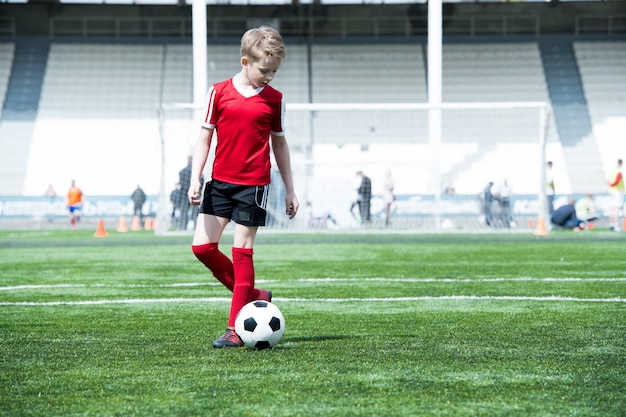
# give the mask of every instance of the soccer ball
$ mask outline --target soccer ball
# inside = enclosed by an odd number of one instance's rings
[[[284,333],[285,327],[285,323],[283,315],[276,305],[266,301],[257,300],[247,304],[241,309],[236,318],[235,323],[235,331],[247,347],[260,350],[270,348],[277,344]]]

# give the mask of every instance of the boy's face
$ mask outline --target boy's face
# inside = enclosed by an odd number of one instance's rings
[[[264,86],[270,83],[273,79],[280,65],[280,60],[272,60],[268,59],[263,61],[253,61],[244,56],[241,60],[241,63],[247,75],[247,77],[252,87],[256,89]]]

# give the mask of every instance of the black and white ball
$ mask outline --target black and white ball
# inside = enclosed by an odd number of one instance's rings
[[[235,323],[235,331],[247,347],[257,349],[265,349],[270,348],[277,344],[283,336],[285,328],[285,323],[283,315],[276,305],[266,301],[257,300],[247,304],[241,309],[236,318]]]

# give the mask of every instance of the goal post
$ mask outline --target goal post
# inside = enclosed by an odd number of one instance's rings
[[[477,197],[488,181],[494,182],[494,187],[507,180],[517,198],[514,215],[518,217],[517,227],[528,227],[529,221],[547,217],[545,189],[546,144],[558,142],[548,104],[544,102],[501,102],[497,103],[444,103],[435,106],[424,103],[287,103],[285,125],[292,158],[292,169],[301,208],[296,220],[288,221],[283,214],[280,176],[273,169],[269,211],[271,220],[267,227],[278,229],[296,229],[325,228],[342,230],[361,227],[357,210],[350,210],[356,197],[355,172],[362,171],[372,179],[371,223],[365,226],[372,229],[399,230],[477,229],[486,227],[480,221],[483,214]],[[170,103],[159,106],[159,123],[163,153],[159,213],[159,234],[168,230],[168,208],[168,188],[174,184],[172,163],[180,169],[181,161],[189,152],[199,129],[198,106],[190,103]],[[391,205],[391,222],[385,223],[386,207],[383,195],[383,177],[391,171],[396,199]],[[441,112],[441,134],[436,138],[429,137],[429,114],[434,111]]]
[[[159,191],[156,235],[164,235],[170,233],[172,228],[173,208],[170,198],[178,181],[178,173],[185,165],[188,157],[192,155],[194,143],[200,127],[198,112],[202,109],[199,105],[192,103],[162,103],[157,108],[157,112],[160,152],[160,169]],[[183,194],[188,191],[180,189]]]

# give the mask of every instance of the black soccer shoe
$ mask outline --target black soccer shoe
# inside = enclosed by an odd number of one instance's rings
[[[214,348],[237,347],[242,347],[245,345],[241,339],[237,334],[234,329],[227,328],[224,334],[213,342],[212,345]]]

